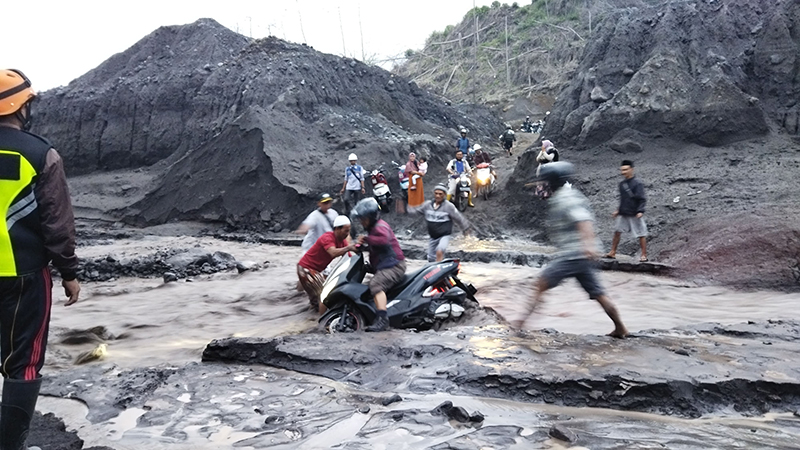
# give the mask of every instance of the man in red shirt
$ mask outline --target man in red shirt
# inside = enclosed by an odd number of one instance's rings
[[[351,227],[350,221],[347,216],[340,215],[333,221],[333,230],[322,234],[301,259],[297,266],[297,273],[301,284],[309,298],[312,309],[318,310],[321,315],[327,308],[320,302],[320,296],[325,277],[322,273],[333,259],[355,250],[355,246],[349,242],[349,235]]]

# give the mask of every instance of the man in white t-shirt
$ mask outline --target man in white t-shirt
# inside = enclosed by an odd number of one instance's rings
[[[362,166],[358,165],[358,159],[356,153],[351,153],[348,158],[349,164],[345,170],[344,180],[340,195],[343,195],[343,199],[345,207],[345,214],[348,214],[355,205],[362,197],[365,193],[364,172]]]
[[[317,240],[324,233],[333,230],[333,225],[334,221],[339,214],[331,208],[333,199],[329,194],[325,193],[320,196],[318,203],[318,208],[309,214],[296,231],[299,234],[305,234],[301,247],[305,253]]]

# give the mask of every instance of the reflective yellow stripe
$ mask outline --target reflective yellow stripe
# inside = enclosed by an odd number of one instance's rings
[[[32,179],[36,176],[36,171],[32,165],[21,155],[17,152],[0,150],[0,154],[20,155],[20,180],[6,180],[0,179],[0,277],[13,276],[17,276],[15,259],[9,233],[7,226],[6,216],[11,205],[14,200],[20,193],[24,189],[31,184]]]

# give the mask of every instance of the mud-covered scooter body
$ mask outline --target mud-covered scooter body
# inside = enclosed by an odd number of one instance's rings
[[[446,320],[460,317],[466,309],[475,304],[474,294],[477,290],[471,285],[466,285],[457,277],[460,267],[459,260],[449,259],[440,262],[428,264],[418,271],[408,274],[394,287],[387,291],[387,311],[390,324],[393,328],[429,329]],[[342,258],[332,271],[323,286],[321,299],[329,311],[320,318],[320,325],[329,332],[339,332],[358,331],[374,321],[377,313],[372,296],[367,285],[361,283],[367,273],[363,253],[359,252]]]

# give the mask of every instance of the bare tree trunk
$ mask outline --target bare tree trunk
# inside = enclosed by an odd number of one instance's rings
[[[508,43],[508,26],[507,15],[505,18],[505,51],[506,67],[506,71],[507,85],[510,86],[510,73],[509,66]]]

